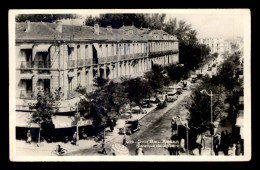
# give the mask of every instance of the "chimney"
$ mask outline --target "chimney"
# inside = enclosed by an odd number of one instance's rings
[[[112,30],[112,26],[107,26],[107,29],[109,33],[113,33]]]
[[[26,20],[25,23],[26,21],[26,25],[25,32],[31,31],[30,30],[30,20]]]
[[[57,20],[56,23],[57,24],[56,31],[60,32],[61,34],[62,32],[62,21],[61,20]]]
[[[94,24],[94,33],[98,35],[99,35],[99,24]]]

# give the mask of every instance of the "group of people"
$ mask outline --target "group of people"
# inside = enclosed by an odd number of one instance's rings
[[[219,151],[221,151],[226,155],[232,156],[239,155],[243,154],[242,143],[242,142],[241,138],[235,141],[236,140],[232,140],[232,136],[230,132],[229,134],[227,130],[223,131],[221,133],[217,133],[214,137],[213,142],[213,149],[215,153],[215,155],[219,155]]]

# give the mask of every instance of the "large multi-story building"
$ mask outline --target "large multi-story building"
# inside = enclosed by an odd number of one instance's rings
[[[159,64],[166,65],[179,62],[178,41],[175,36],[169,34],[162,30],[151,30],[143,28],[139,29],[133,26],[123,26],[118,29],[114,29],[110,26],[105,28],[101,27],[97,24],[93,26],[73,25],[63,25],[61,21],[56,21],[55,23],[33,22],[28,21],[21,23],[16,23],[16,38],[15,36],[16,45],[16,111],[29,111],[28,103],[34,102],[38,91],[43,90],[53,92],[60,87],[63,94],[59,112],[75,112],[76,108],[72,101],[76,96],[75,89],[80,85],[88,91],[93,90],[93,81],[95,77],[102,76],[100,77],[116,80],[123,76],[128,77],[133,77],[142,76],[145,72],[149,71],[154,64]]]

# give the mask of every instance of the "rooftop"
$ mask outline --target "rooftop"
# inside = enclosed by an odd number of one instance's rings
[[[26,22],[16,22],[16,41],[33,40],[42,40],[40,41],[49,40],[56,40],[73,41],[96,40],[101,41],[99,40],[108,41],[140,41],[155,40],[153,35],[153,34],[157,34],[160,36],[156,40],[165,40],[163,36],[164,35],[170,36],[169,40],[178,40],[175,36],[170,35],[166,32],[162,30],[151,30],[144,28],[139,29],[133,26],[124,26],[118,29],[113,28],[110,30],[105,27],[99,27],[99,34],[95,34],[93,26],[73,25],[68,25],[62,24],[62,32],[57,31],[56,29],[58,25],[56,23],[36,22],[29,22],[30,26],[30,30],[26,31]],[[134,31],[131,33],[127,31],[132,29]]]

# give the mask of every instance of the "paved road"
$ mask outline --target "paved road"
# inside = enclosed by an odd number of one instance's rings
[[[184,92],[179,96],[177,101],[173,103],[168,103],[168,106],[166,108],[159,110],[154,110],[142,119],[140,121],[141,126],[141,130],[134,133],[130,136],[127,136],[127,141],[130,142],[131,141],[136,142],[131,144],[129,143],[126,145],[129,150],[131,155],[135,155],[136,144],[137,140],[147,141],[148,140],[152,140],[156,141],[167,140],[171,137],[171,131],[170,127],[171,119],[174,115],[178,115],[181,117],[185,118],[186,114],[184,104],[185,104],[184,99],[190,95],[190,90],[186,91],[182,91]],[[73,152],[67,155],[102,155],[97,153],[100,148],[99,144],[98,146],[93,146],[93,147],[89,149],[85,149]],[[169,155],[167,149],[161,148],[144,148],[145,155]],[[111,148],[112,144],[117,143],[122,143],[123,139],[123,135],[120,135],[110,141],[106,143],[107,152],[108,156],[112,154],[109,148]]]
[[[184,119],[186,118],[187,114],[187,110],[185,109],[186,99],[191,94],[191,90],[189,89],[180,94],[176,102],[167,104],[169,105],[165,108],[160,110],[154,110],[142,119],[139,121],[142,126],[140,130],[134,133],[130,136],[127,136],[127,141],[129,142],[126,147],[130,150],[130,155],[135,155],[136,144],[138,140],[147,141],[153,140],[156,141],[169,140],[171,136],[171,120],[174,115],[179,116]],[[91,148],[79,150],[68,154],[69,155],[98,155],[102,156],[102,154],[98,154],[98,150],[100,150],[100,145],[98,145]],[[145,155],[169,155],[167,148],[144,148]],[[107,154],[112,155],[110,149],[113,143],[122,143],[123,139],[123,135],[119,135],[110,141],[106,141]],[[211,74],[217,71],[215,66],[211,72],[207,71],[207,64],[202,69],[203,74]],[[213,62],[209,63],[212,65]]]

